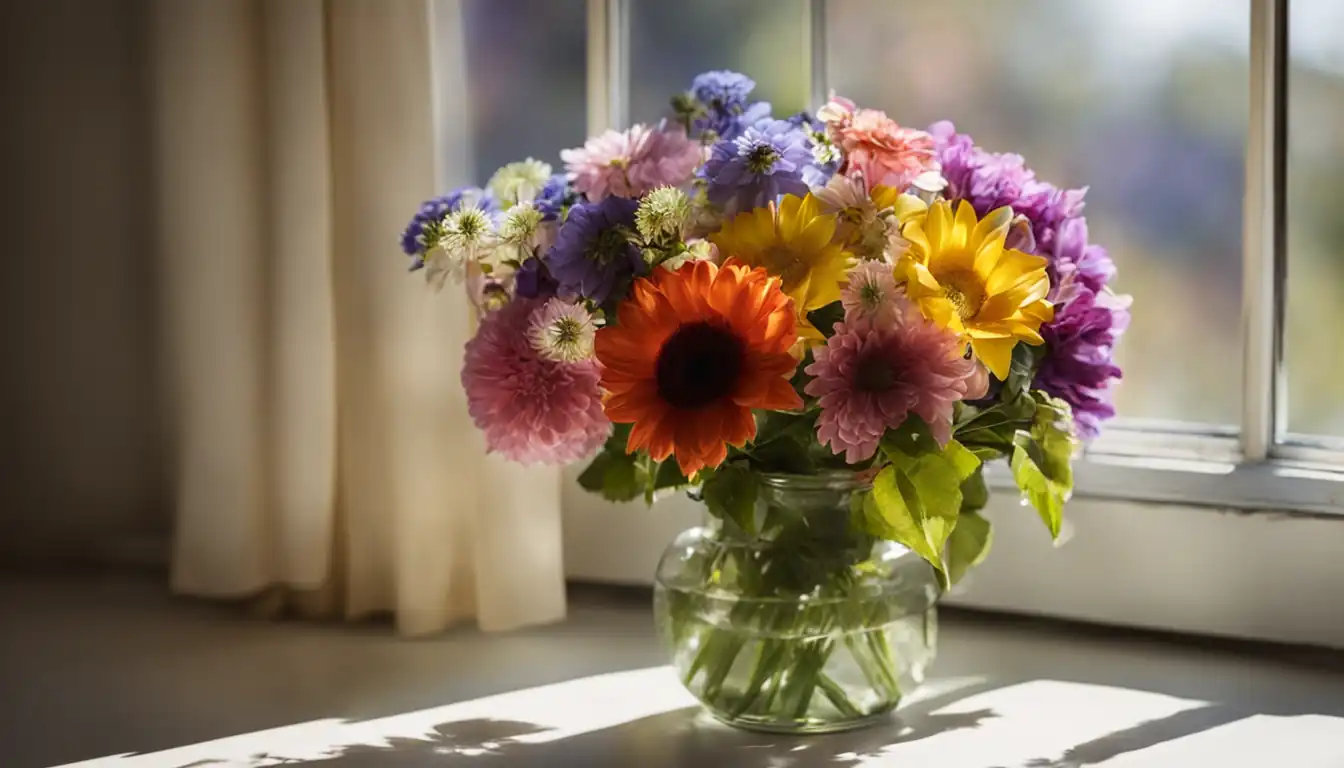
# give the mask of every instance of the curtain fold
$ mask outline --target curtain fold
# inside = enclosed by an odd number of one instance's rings
[[[436,82],[465,80],[460,37],[437,35],[427,0],[160,0],[155,11],[158,185],[167,355],[174,402],[177,523],[172,576],[175,591],[222,598],[264,594],[300,612],[333,612],[351,619],[391,610],[402,633],[420,636],[473,616],[484,629],[505,629],[564,616],[558,471],[520,469],[488,456],[467,412],[459,381],[463,343],[470,337],[470,306],[462,292],[431,293],[406,272],[394,243],[407,218],[451,168],[450,152],[466,157],[459,135],[436,130],[433,115],[453,113]],[[454,2],[437,2],[436,13],[457,13]]]

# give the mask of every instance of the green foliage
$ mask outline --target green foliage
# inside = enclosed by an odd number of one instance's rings
[[[1008,378],[1004,381],[1002,401],[1007,402],[1029,393],[1030,387],[1045,351],[1044,345],[1032,346],[1025,343],[1019,343],[1013,350]]]
[[[656,491],[688,485],[690,481],[681,473],[674,459],[661,462],[654,461],[646,455],[627,454],[625,450],[631,428],[630,424],[617,424],[603,448],[579,476],[578,481],[581,487],[614,502],[628,502],[643,496],[646,502],[652,504]]]
[[[1014,448],[1014,437],[1019,430],[1029,429],[1036,412],[1036,402],[1028,393],[1021,393],[1010,399],[1006,399],[987,408],[964,405],[960,408],[954,426],[954,437],[984,462],[1009,456]]]
[[[807,313],[807,318],[815,328],[828,338],[834,334],[834,325],[843,320],[845,312],[842,303],[838,300]]]
[[[703,474],[702,497],[710,513],[727,522],[731,522],[748,534],[756,533],[755,506],[758,488],[756,474],[748,467],[740,463],[726,463],[713,470],[705,470]]]
[[[1071,462],[1076,443],[1071,433],[1071,411],[1066,403],[1038,391],[1033,393],[1037,405],[1030,429],[1018,431],[1014,437],[1011,467],[1015,482],[1046,524],[1053,538],[1058,538],[1061,528],[1064,505],[1072,493],[1073,481]]]
[[[988,520],[975,511],[963,509],[957,523],[948,540],[946,555],[948,577],[951,584],[957,584],[971,568],[980,564],[989,553],[992,543],[992,525]]]
[[[939,446],[926,422],[916,414],[910,414],[897,429],[887,431],[881,442],[881,448],[884,454],[890,456],[894,454],[915,455],[940,451]]]
[[[969,450],[954,440],[941,450],[907,453],[900,448],[899,439],[883,443],[889,463],[875,478],[872,491],[863,498],[858,521],[860,528],[875,536],[900,542],[931,563],[939,573],[945,585],[949,583],[947,566],[943,558],[943,550],[957,524],[962,504],[962,484],[980,467],[980,460]]]
[[[961,488],[962,494],[962,512],[978,512],[987,505],[989,498],[989,491],[983,476],[983,464],[963,481]]]

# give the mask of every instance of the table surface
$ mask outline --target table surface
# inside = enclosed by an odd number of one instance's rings
[[[1007,617],[943,612],[938,659],[930,681],[885,724],[858,732],[816,737],[784,737],[733,731],[706,718],[677,683],[652,633],[647,594],[597,589],[576,590],[566,623],[513,633],[487,636],[466,627],[429,640],[396,640],[387,624],[342,625],[263,621],[233,607],[169,598],[153,581],[121,578],[0,579],[0,601],[8,619],[0,627],[0,764],[8,768],[78,764],[108,768],[307,765],[335,768],[374,766],[740,766],[744,768],[881,765],[951,768],[1054,768],[1164,766],[1344,768],[1344,658],[1332,652],[1241,647],[1221,641],[1165,638]]]

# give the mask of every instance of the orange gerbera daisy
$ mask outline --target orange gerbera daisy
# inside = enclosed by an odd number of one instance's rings
[[[651,277],[635,280],[630,296],[617,307],[617,324],[602,328],[596,333],[595,353],[602,366],[601,382],[608,394],[604,405],[607,416],[616,423],[633,423],[626,451],[645,450],[659,462],[674,454],[683,474],[689,477],[699,469],[718,466],[727,456],[727,445],[742,446],[756,434],[752,409],[797,409],[803,403],[788,381],[798,363],[789,351],[798,339],[792,301],[780,289],[780,281],[762,270],[731,262],[719,267],[708,261],[693,261],[672,272],[658,268]]]

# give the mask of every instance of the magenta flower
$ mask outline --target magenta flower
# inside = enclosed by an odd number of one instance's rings
[[[478,332],[466,345],[462,379],[472,420],[484,433],[488,450],[523,464],[562,464],[578,460],[596,451],[608,437],[611,426],[602,409],[598,364],[592,360],[568,363],[544,359],[533,346],[529,332],[534,314],[542,308],[543,301],[516,299],[503,308],[482,317]]]
[[[923,318],[917,310],[907,304],[902,310],[900,321],[885,328],[865,322],[835,324],[835,333],[824,346],[814,350],[815,360],[804,372],[815,378],[805,386],[805,393],[819,398],[818,440],[852,464],[872,458],[885,431],[901,426],[912,412],[926,422],[940,445],[950,440],[953,405],[967,396],[976,376],[976,364],[963,356],[963,346],[954,335]]]
[[[689,139],[681,127],[663,125],[658,128],[637,124],[623,132],[610,130],[589,139],[582,148],[562,150],[561,156],[572,179],[573,188],[595,202],[609,196],[637,198],[661,186],[679,186],[689,181],[704,158],[704,150],[698,143]]]

